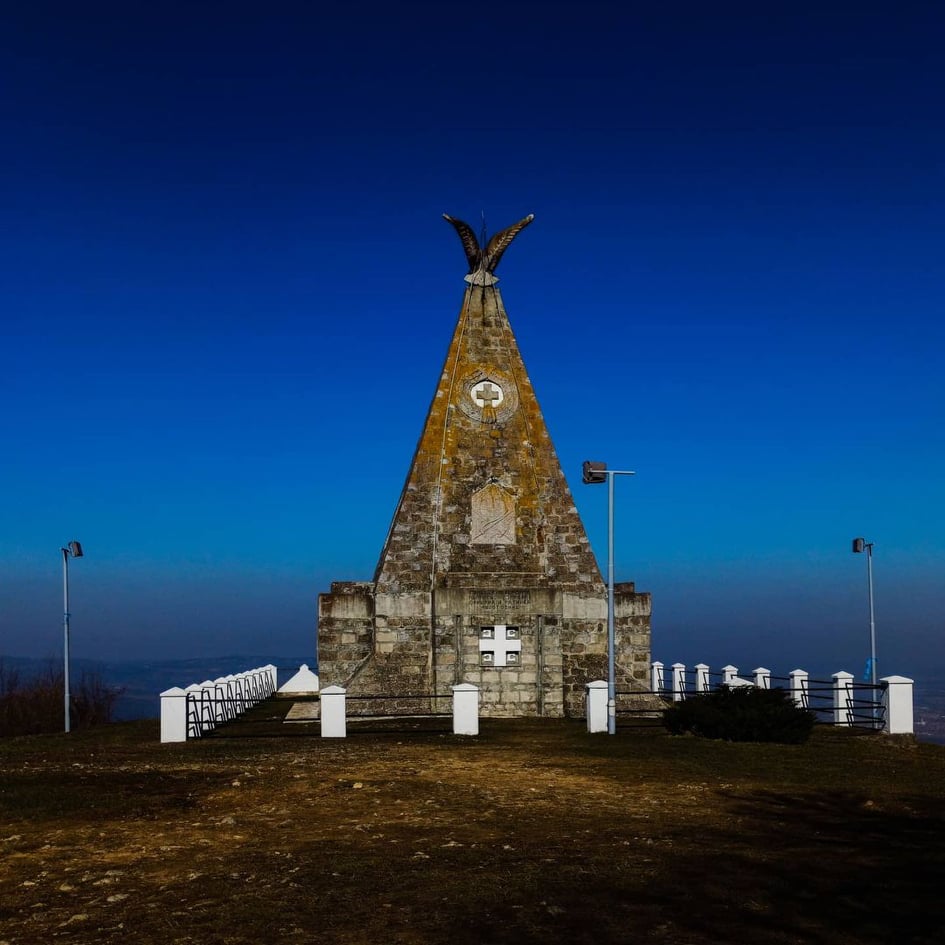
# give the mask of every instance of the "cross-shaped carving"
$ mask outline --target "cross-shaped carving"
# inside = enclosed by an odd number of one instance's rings
[[[486,381],[474,388],[472,392],[473,398],[477,405],[481,407],[492,406],[497,406],[503,397],[501,389],[494,387],[491,382]]]
[[[492,629],[494,634],[490,637],[481,637],[479,643],[480,652],[492,652],[494,656],[492,665],[499,667],[504,667],[508,665],[508,653],[521,653],[521,641],[518,637],[518,628],[504,625],[495,625]],[[509,631],[513,636],[509,637]]]

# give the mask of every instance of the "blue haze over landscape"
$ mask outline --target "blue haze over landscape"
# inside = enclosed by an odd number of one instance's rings
[[[532,211],[537,215],[498,270],[504,300],[564,470],[602,566],[606,565],[606,490],[581,486],[581,461],[594,458],[638,474],[617,483],[616,576],[654,594],[654,659],[862,674],[869,645],[865,556],[850,554],[853,536],[873,541],[880,671],[932,679],[945,669],[945,536],[943,403],[945,390],[945,128],[943,124],[945,9],[939,4],[506,4],[493,16],[458,5],[38,4],[0,13],[0,134],[3,138],[0,387],[0,656],[42,659],[61,653],[61,545],[78,538],[87,554],[71,564],[73,654],[91,663],[215,659],[238,653],[313,656],[316,595],[333,580],[370,578],[430,401],[460,305],[466,263],[442,211],[496,231]]]

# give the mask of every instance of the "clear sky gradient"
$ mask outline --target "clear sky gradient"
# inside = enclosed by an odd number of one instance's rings
[[[502,259],[500,287],[549,428],[602,567],[606,565],[606,489],[581,486],[580,462],[591,457],[639,474],[617,482],[617,577],[654,593],[654,658],[861,672],[869,649],[865,558],[849,552],[854,535],[873,540],[880,673],[918,674],[945,663],[945,540],[943,404],[945,400],[945,8],[939,3],[805,2],[757,4],[160,3],[8,4],[0,17],[0,309],[0,654],[46,656],[61,648],[61,545],[78,538],[87,555],[71,565],[73,648],[76,657],[131,658],[314,650],[315,596],[336,579],[370,579],[432,395],[462,299],[465,256],[442,211],[496,231],[532,211],[537,219]]]

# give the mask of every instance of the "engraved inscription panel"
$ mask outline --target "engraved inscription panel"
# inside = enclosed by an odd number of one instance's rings
[[[515,500],[511,495],[495,483],[490,483],[472,495],[471,502],[472,519],[470,533],[470,544],[490,544],[507,545],[516,543]]]
[[[523,610],[531,605],[531,593],[527,590],[485,591],[472,590],[468,592],[466,605],[468,610],[478,613],[493,613]]]

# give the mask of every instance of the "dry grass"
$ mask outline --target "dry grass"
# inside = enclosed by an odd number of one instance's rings
[[[163,943],[577,943],[872,943],[941,942],[945,919],[940,885],[945,869],[945,748],[820,730],[806,746],[737,745],[643,733],[588,737],[579,722],[485,720],[479,739],[460,739],[439,731],[351,730],[348,740],[273,737],[225,738],[161,746],[155,722],[118,724],[69,736],[40,736],[0,741],[0,942]]]
[[[23,678],[16,668],[10,667],[0,657],[0,737],[63,731],[65,710],[63,706],[64,676],[62,668],[50,663],[38,674]],[[73,730],[111,722],[116,703],[123,690],[108,687],[97,672],[83,672],[77,679],[73,678],[70,695],[70,721]]]

